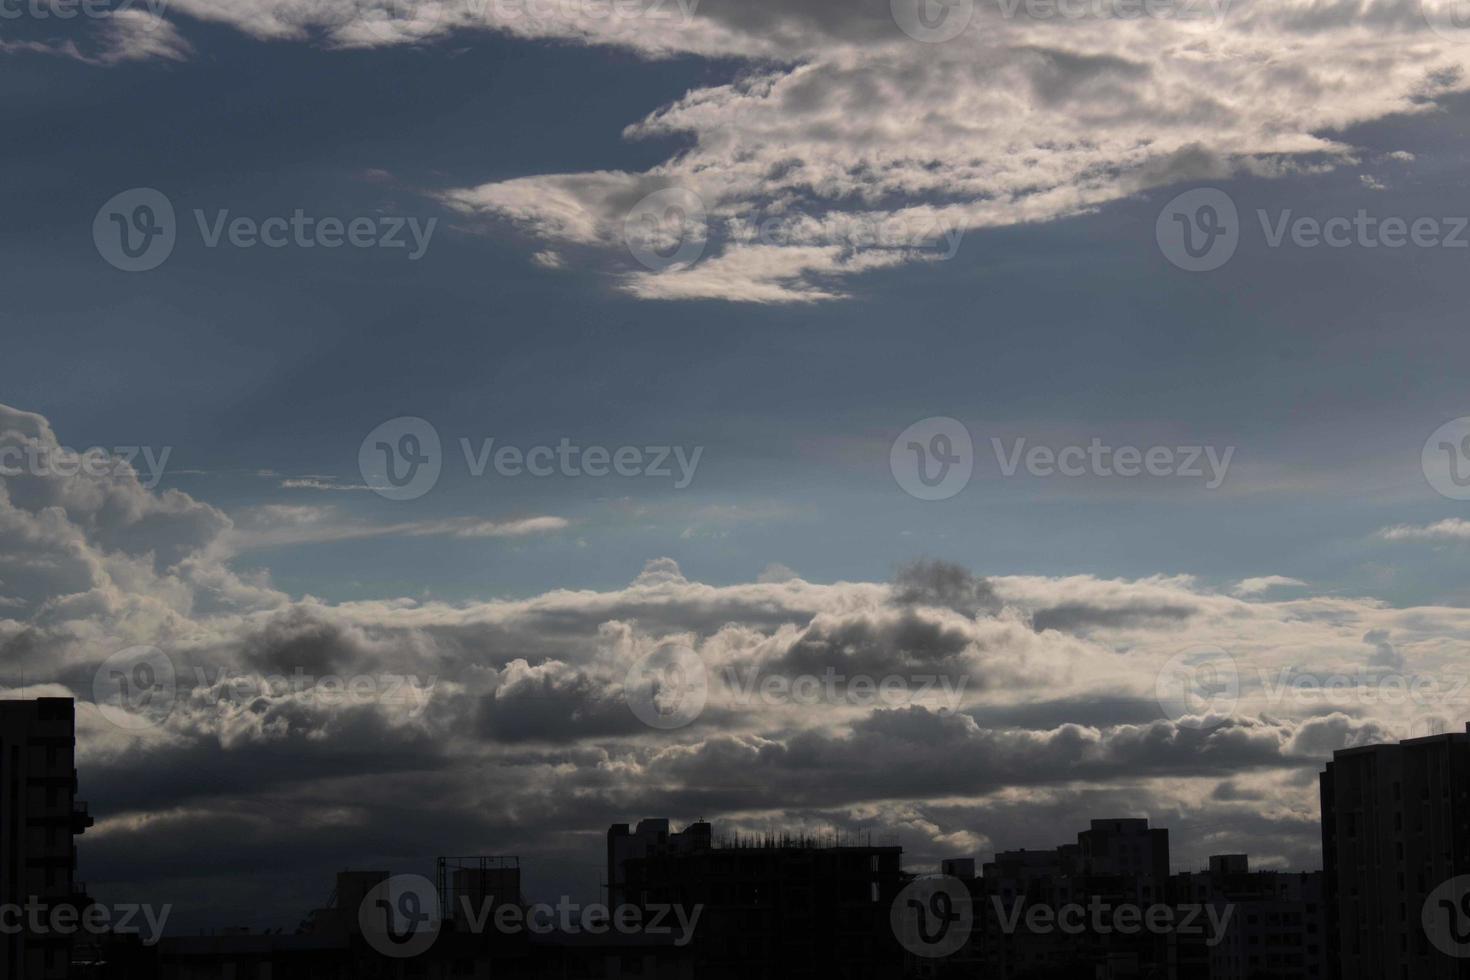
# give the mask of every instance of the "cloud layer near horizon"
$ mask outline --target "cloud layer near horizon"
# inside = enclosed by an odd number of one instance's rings
[[[234,908],[186,867],[200,848],[210,848],[243,894],[253,881],[316,888],[333,866],[416,865],[447,849],[594,861],[606,823],[648,815],[713,819],[723,829],[866,827],[899,836],[913,865],[1002,847],[1059,844],[1099,812],[1146,815],[1175,829],[1175,860],[1188,866],[1213,849],[1248,850],[1268,865],[1300,867],[1315,863],[1315,773],[1336,748],[1462,726],[1467,714],[1463,677],[1470,610],[1433,607],[1395,609],[1373,599],[1315,596],[1299,584],[1285,601],[1211,591],[1185,575],[1126,580],[979,575],[954,565],[924,560],[902,568],[891,582],[812,583],[786,574],[721,587],[689,580],[671,559],[654,559],[627,587],[455,604],[400,597],[337,604],[293,595],[232,570],[236,519],[179,491],[149,491],[125,467],[105,477],[25,474],[0,479],[0,660],[36,694],[78,696],[81,781],[101,820],[85,840],[89,879],[198,906]],[[708,704],[687,726],[663,732],[643,724],[624,697],[629,668],[670,643],[693,650],[708,680]],[[177,672],[177,695],[150,727],[120,727],[90,702],[109,656],[139,644],[159,648]],[[1219,659],[1223,650],[1238,675],[1236,698],[1161,701],[1159,677],[1181,655]],[[0,444],[54,454],[59,442],[44,417],[0,407]],[[765,686],[765,679],[832,678],[813,702]],[[856,676],[900,681],[877,698]],[[347,693],[320,683],[327,676],[348,681]],[[1334,694],[1319,690],[1332,677],[1348,679]],[[262,897],[235,897],[258,914]]]

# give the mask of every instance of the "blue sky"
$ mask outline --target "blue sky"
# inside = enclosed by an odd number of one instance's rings
[[[1367,44],[1343,7],[1310,22],[1247,3],[1214,35],[1127,33],[1011,21],[940,46],[905,38],[881,5],[736,8],[711,2],[688,33],[601,36],[591,27],[472,23],[448,0],[420,5],[433,18],[384,33],[314,22],[291,2],[175,3],[161,18],[0,24],[7,180],[0,184],[0,318],[15,439],[72,446],[171,448],[162,484],[128,491],[128,545],[109,535],[116,514],[55,490],[77,534],[102,557],[152,555],[153,572],[63,587],[0,563],[0,594],[17,602],[0,636],[26,671],[76,691],[84,644],[154,643],[181,658],[248,664],[274,628],[314,616],[376,637],[421,629],[383,612],[405,602],[468,631],[476,617],[525,616],[563,591],[642,609],[629,629],[684,635],[702,651],[733,627],[815,630],[872,602],[911,560],[936,557],[995,581],[1017,616],[1081,602],[1199,605],[1214,626],[1198,635],[1063,636],[1046,656],[1078,656],[1079,644],[1167,653],[1196,640],[1337,663],[1325,637],[1274,648],[1274,632],[1308,620],[1341,625],[1346,658],[1371,656],[1370,630],[1406,630],[1394,644],[1442,664],[1462,654],[1470,504],[1435,492],[1420,466],[1426,438],[1466,415],[1470,248],[1269,247],[1261,219],[1467,215],[1465,45],[1430,31],[1413,3],[1373,9],[1405,53]],[[471,444],[700,447],[694,479],[471,476],[458,446]],[[426,250],[205,247],[193,211],[260,218],[293,214],[437,221]],[[990,440],[1007,445],[1234,448],[1220,487],[1185,477],[1004,477]],[[708,245],[692,268],[641,269],[617,235],[637,199],[665,187],[694,188],[711,210]],[[427,495],[396,502],[362,488],[358,448],[376,425],[406,415],[430,421],[444,442],[443,476]],[[928,502],[904,493],[890,468],[890,447],[906,427],[933,416],[960,420],[975,440],[975,476],[955,497]],[[124,273],[98,253],[92,221],[112,196],[145,186],[163,192],[177,212],[178,245],[158,269]],[[1155,236],[1161,209],[1181,192],[1221,189],[1239,209],[1237,252],[1213,272],[1178,269]],[[545,660],[596,676],[605,641],[621,614],[579,608],[577,640],[483,638],[472,661],[510,692]],[[914,853],[934,857],[991,843],[953,803],[926,805],[934,829],[857,796],[791,805],[787,816],[901,827]],[[898,222],[918,213],[960,235],[954,257],[829,244],[843,220]],[[118,855],[144,802],[121,804],[97,851],[118,882],[142,872]],[[1275,775],[1306,800],[1300,771],[1327,744],[1293,728],[1278,737],[1296,750]],[[1284,865],[1311,861],[1310,832],[1254,830]],[[56,610],[77,595],[106,595],[107,614],[61,629]],[[662,589],[685,613],[650,625],[641,588]],[[731,230],[754,214],[787,236],[754,247]],[[1138,800],[1105,771],[1069,793]],[[171,609],[146,621],[115,613],[143,595]],[[676,563],[675,580],[629,586],[657,558]],[[176,541],[190,560],[172,566],[138,540]],[[819,592],[751,598],[792,575]],[[9,505],[41,524],[40,507],[13,482]],[[628,790],[608,797],[606,815],[647,802]],[[1074,677],[1056,697],[1086,702],[1088,686]],[[134,752],[98,736],[94,759]],[[1137,718],[1095,722],[1105,742]],[[1230,640],[1230,621],[1272,620]],[[1034,726],[1077,722],[1061,707]]]

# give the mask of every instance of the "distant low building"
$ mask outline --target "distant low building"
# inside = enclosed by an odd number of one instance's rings
[[[890,908],[902,885],[901,847],[835,839],[818,840],[793,834],[715,840],[707,823],[695,823],[679,834],[667,834],[667,821],[642,821],[632,834],[623,823],[610,828],[608,881],[613,905],[630,902],[652,915],[658,907],[701,908],[692,943],[696,975],[702,980],[780,980],[821,977],[848,980],[884,980],[899,975],[904,960],[890,924]]]

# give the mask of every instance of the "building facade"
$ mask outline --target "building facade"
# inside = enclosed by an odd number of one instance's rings
[[[1337,751],[1320,776],[1324,875],[1331,902],[1329,912],[1334,967],[1343,980],[1432,980],[1470,977],[1470,959],[1444,953],[1431,939],[1421,918],[1427,901],[1439,886],[1470,872],[1470,735],[1467,731]]]
[[[93,824],[84,803],[78,802],[75,762],[75,704],[69,697],[0,701],[0,905],[8,909],[35,907],[37,912],[26,911],[20,931],[0,930],[0,974],[28,980],[49,980],[71,976],[73,936],[50,928],[32,929],[33,922],[52,923],[58,914],[74,917],[90,903],[76,879],[76,838]]]

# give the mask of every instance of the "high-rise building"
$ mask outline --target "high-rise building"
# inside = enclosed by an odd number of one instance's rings
[[[1251,980],[1260,976],[1283,980],[1325,980],[1328,976],[1326,913],[1322,872],[1251,871],[1247,854],[1211,855],[1207,871],[1176,873],[1171,881],[1175,906],[1203,906],[1215,909],[1214,920],[1225,923],[1219,935],[1212,928],[1204,935],[1176,935],[1175,964],[1178,977],[1208,977],[1212,980]]]
[[[1343,980],[1435,980],[1470,977],[1470,960],[1442,952],[1421,919],[1427,901],[1440,885],[1470,873],[1470,735],[1469,731],[1337,751],[1320,776],[1324,876],[1329,898],[1329,927],[1336,970]]]
[[[84,803],[77,801],[77,776],[75,768],[75,704],[69,697],[0,701],[0,907],[25,909],[20,930],[0,930],[0,975],[29,980],[50,980],[69,976],[73,935],[50,928],[56,910],[71,907],[70,922],[74,927],[78,910],[89,904],[75,878],[76,852],[74,839],[93,824]]]

